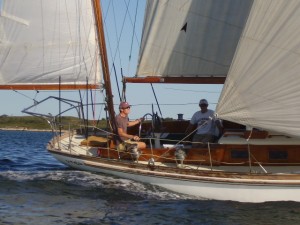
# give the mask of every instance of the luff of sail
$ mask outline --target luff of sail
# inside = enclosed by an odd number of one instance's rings
[[[296,0],[255,0],[251,11],[250,16],[240,41],[236,55],[228,77],[225,84],[216,110],[219,117],[228,120],[254,127],[282,133],[295,136],[300,136],[300,78],[299,74],[300,70],[300,33],[299,29],[300,23],[300,1]]]
[[[243,29],[251,7],[252,0],[225,0],[221,1],[217,0],[190,0],[186,1],[178,0],[152,0],[147,2],[147,7],[144,22],[144,27],[137,74],[138,78],[126,78],[126,82],[147,82],[194,83],[224,83],[226,77],[239,39]]]
[[[58,0],[3,0],[0,19],[0,89],[39,90],[54,89],[76,89],[99,88],[101,80],[101,65],[98,57],[99,55],[98,46],[96,40],[94,19],[92,5],[90,0],[68,0],[64,1]],[[61,77],[61,83],[59,86],[59,77]]]

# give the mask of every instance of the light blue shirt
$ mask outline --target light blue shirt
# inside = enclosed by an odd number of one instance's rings
[[[192,117],[190,121],[191,124],[193,125],[197,124],[198,129],[197,130],[197,134],[214,134],[215,132],[215,126],[214,115],[214,111],[209,109],[208,108],[207,112],[203,113],[201,111],[197,111]]]

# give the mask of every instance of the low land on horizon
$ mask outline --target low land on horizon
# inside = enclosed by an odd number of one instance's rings
[[[0,116],[0,129],[15,130],[51,130],[51,128],[47,121],[44,119],[32,116],[11,116],[4,115]],[[78,128],[84,125],[82,121],[75,117],[61,117],[61,123],[62,127],[60,127],[64,130],[68,130],[69,128],[74,129]],[[97,122],[98,121],[89,121],[89,125],[91,126],[96,123],[99,125],[96,126],[102,128],[106,127],[106,120],[102,119]]]

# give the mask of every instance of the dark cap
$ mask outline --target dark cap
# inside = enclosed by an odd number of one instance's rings
[[[119,109],[125,109],[131,106],[131,104],[130,106],[128,102],[121,102],[119,106]]]
[[[208,105],[208,101],[205,99],[201,99],[199,103],[199,105]]]

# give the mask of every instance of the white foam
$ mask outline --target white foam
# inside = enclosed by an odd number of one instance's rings
[[[131,180],[99,174],[90,173],[90,172],[70,170],[62,170],[60,171],[11,171],[1,172],[0,175],[10,180],[23,181],[23,182],[36,180],[55,181],[60,181],[76,185],[88,187],[99,188],[119,189],[123,191],[129,192],[131,194],[142,197],[148,199],[172,200],[179,199],[196,199],[193,197],[179,194],[163,189],[159,187],[148,184],[141,183]]]

